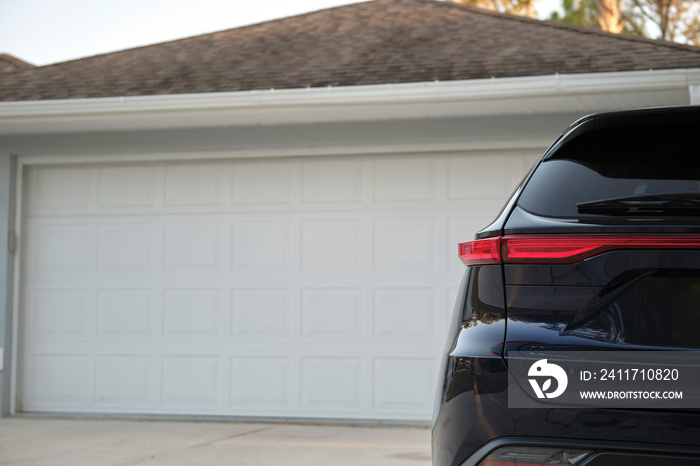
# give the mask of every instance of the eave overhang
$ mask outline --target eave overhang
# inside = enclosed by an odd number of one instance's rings
[[[396,120],[504,115],[523,115],[595,112],[659,106],[691,104],[691,95],[700,83],[700,69],[672,69],[626,72],[583,74],[376,85],[235,92],[35,101],[0,102],[0,134],[69,133],[92,131],[116,131],[210,127],[276,125],[307,123]]]

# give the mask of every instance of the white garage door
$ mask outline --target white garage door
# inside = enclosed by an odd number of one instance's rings
[[[439,357],[444,342],[445,328],[463,269],[456,256],[456,242],[467,239],[491,220],[537,154],[501,153],[487,154],[284,159],[256,161],[214,161],[46,166],[31,166],[27,176],[25,229],[27,237],[23,264],[21,410],[38,412],[178,414],[429,420]]]

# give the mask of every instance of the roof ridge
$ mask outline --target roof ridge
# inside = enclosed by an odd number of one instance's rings
[[[15,65],[25,68],[33,68],[37,66],[24,60],[23,60],[8,53],[2,52],[4,53],[0,53],[0,59],[7,61]]]
[[[666,40],[649,38],[626,33],[617,34],[591,28],[553,21],[533,18],[501,12],[447,0],[397,0],[400,1],[407,1],[459,9],[483,15],[500,17],[507,20],[523,22],[558,29],[562,29],[591,35],[595,35],[622,40],[645,43],[693,52],[700,53],[700,46],[695,46],[687,44],[682,44]],[[384,1],[382,0],[372,0],[375,1]]]
[[[646,38],[629,34],[616,34],[584,27],[551,21],[543,20],[505,13],[447,0],[361,0],[356,2],[332,7],[324,8],[294,15],[274,19],[186,37],[147,44],[135,47],[96,54],[41,66],[30,65],[37,69],[50,67],[83,60],[88,60],[109,55],[131,52],[157,46],[194,40],[265,25],[293,20],[327,11],[356,7],[357,5],[375,3],[416,3],[433,5],[439,7],[451,8],[478,14],[545,27],[560,29],[591,35],[595,35],[640,43],[646,43],[691,52],[700,53],[700,47],[677,43],[663,40]]]
[[[355,2],[341,5],[323,8],[294,15],[257,22],[215,31],[203,33],[171,40],[167,40],[109,52],[105,52],[55,63],[35,67],[37,68],[46,68],[58,65],[110,55],[134,51],[156,46],[181,42],[208,37],[233,31],[237,31],[260,26],[308,16],[330,10],[335,10],[343,8],[352,7],[359,4],[372,3],[392,3],[396,0],[360,0]]]

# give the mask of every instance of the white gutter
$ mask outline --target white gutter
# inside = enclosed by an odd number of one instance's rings
[[[700,68],[628,72],[583,74],[396,84],[214,93],[12,102],[0,102],[0,134],[8,134],[9,127],[20,130],[24,123],[33,123],[50,130],[51,122],[57,119],[89,122],[87,130],[101,129],[98,120],[105,119],[105,129],[110,127],[107,120],[120,119],[126,116],[140,117],[134,128],[144,128],[144,118],[157,117],[161,122],[153,121],[154,127],[173,127],[162,119],[166,114],[181,119],[214,111],[219,116],[230,114],[221,124],[276,124],[321,121],[350,121],[395,118],[407,118],[406,106],[419,111],[414,117],[441,117],[492,114],[516,114],[541,113],[548,111],[533,107],[529,110],[515,110],[514,102],[529,103],[535,100],[550,99],[550,104],[559,99],[571,111],[586,110],[586,105],[575,105],[582,97],[626,95],[627,99],[636,94],[684,92],[689,103],[689,86],[700,83]],[[338,111],[330,117],[323,109]],[[380,107],[381,111],[376,116],[370,113]],[[264,116],[259,112],[269,112],[273,115]]]

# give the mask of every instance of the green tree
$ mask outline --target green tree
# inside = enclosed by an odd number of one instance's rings
[[[562,0],[562,8],[563,14],[557,11],[553,12],[548,19],[554,21],[586,27],[594,27],[599,28],[596,7],[596,0]]]
[[[555,12],[548,19],[586,27],[592,27],[614,33],[632,33],[647,37],[697,45],[700,45],[700,0],[562,0],[562,12]],[[537,0],[451,0],[459,3],[463,3],[502,12],[537,18],[535,7]]]
[[[549,19],[566,23],[589,27],[596,24],[602,30],[615,33],[632,33],[648,37],[691,44],[700,45],[700,0],[563,0],[562,9],[565,14],[553,13]]]
[[[626,0],[623,17],[627,25],[627,29],[640,34],[671,41],[683,42],[700,46],[700,1],[696,0]]]

